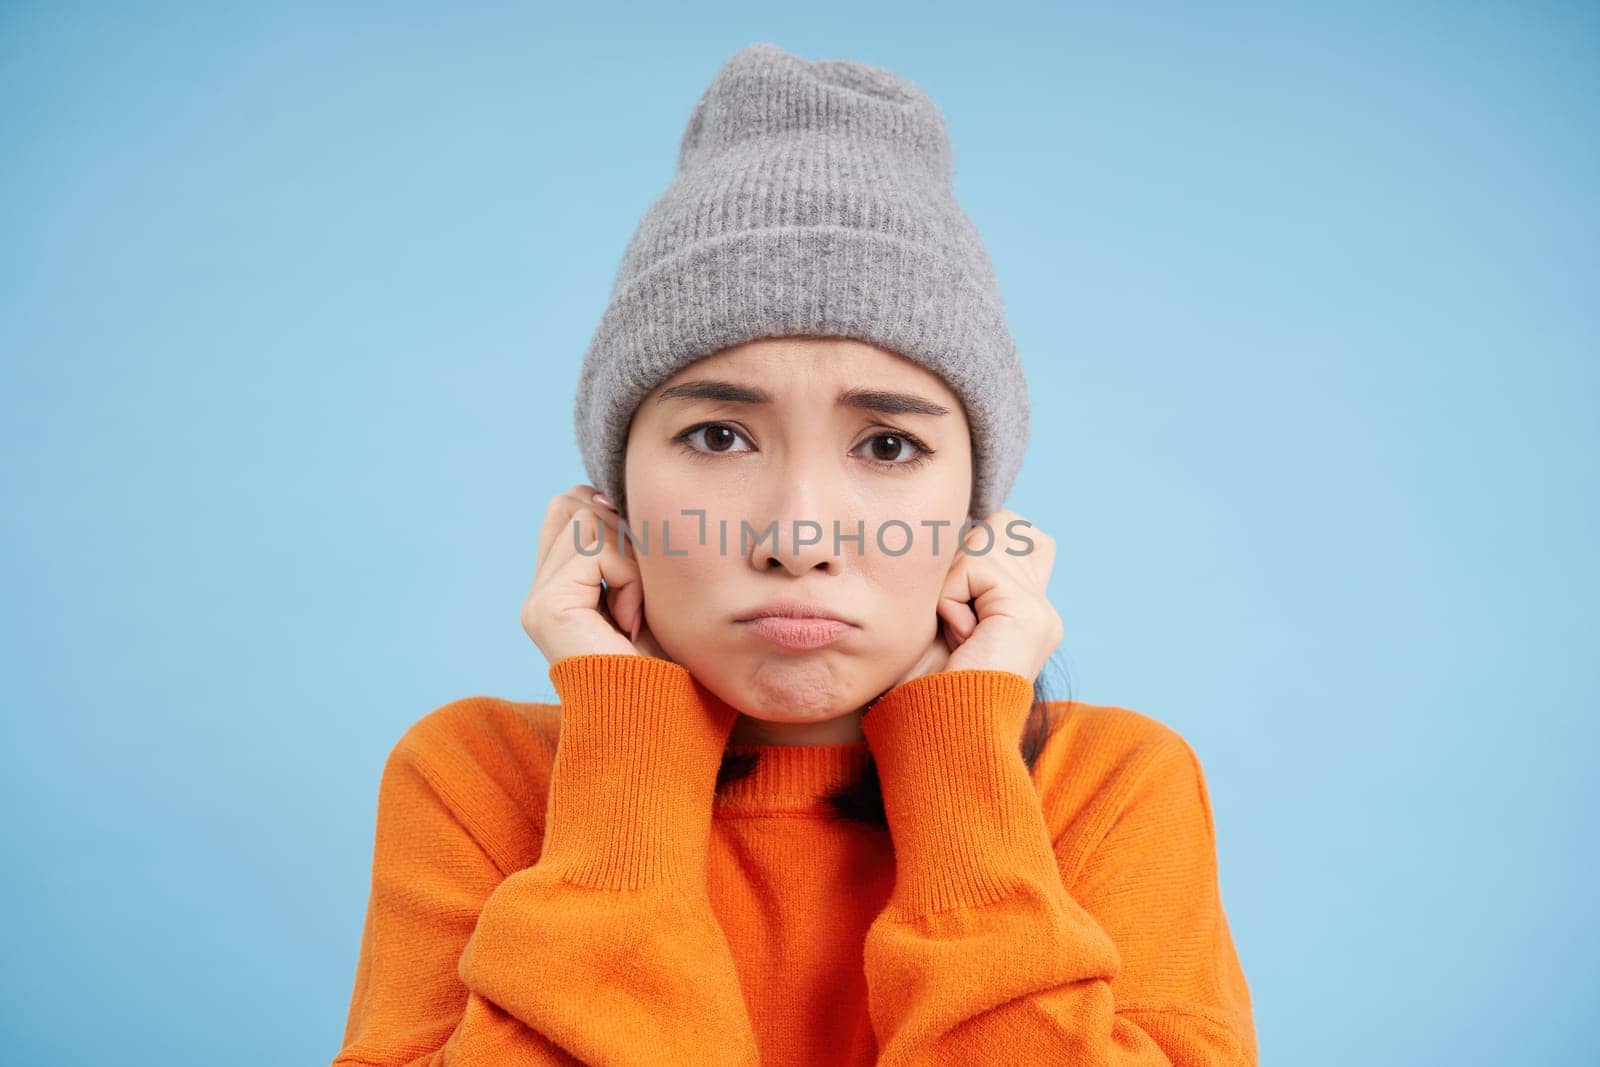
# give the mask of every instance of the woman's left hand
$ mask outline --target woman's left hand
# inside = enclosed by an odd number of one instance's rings
[[[969,549],[959,549],[941,592],[936,612],[944,623],[936,628],[933,642],[910,670],[893,684],[898,685],[924,674],[965,669],[1007,670],[1033,681],[1064,635],[1062,620],[1047,596],[1047,587],[1055,556],[1055,540],[1030,524],[1008,533],[1008,525],[1022,516],[1004,508],[983,519],[993,531],[993,538],[980,526],[971,526],[963,540]]]

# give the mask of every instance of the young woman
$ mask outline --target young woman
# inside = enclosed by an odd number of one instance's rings
[[[380,783],[371,894],[340,1064],[1256,1064],[1250,996],[1220,899],[1210,801],[1196,755],[1175,730],[1131,709],[1048,698],[1039,678],[1064,629],[1046,594],[1055,541],[1001,503],[1014,480],[1028,432],[1027,392],[983,248],[950,193],[949,148],[938,113],[920,90],[883,70],[845,61],[808,61],[761,43],[735,53],[693,110],[673,184],[641,222],[580,375],[576,429],[592,480],[550,500],[521,623],[547,660],[557,703],[466,697],[427,713],[393,747]]]

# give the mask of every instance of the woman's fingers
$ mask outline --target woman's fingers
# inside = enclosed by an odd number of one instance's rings
[[[583,486],[576,486],[566,492],[557,494],[550,499],[541,529],[536,562],[536,571],[543,568],[551,553],[563,536],[571,537],[567,527],[577,507],[581,506],[578,501],[578,495]]]
[[[1028,537],[1034,544],[1023,558],[1032,568],[1033,576],[1041,589],[1047,588],[1056,554],[1056,545],[1054,539],[1036,528],[1029,528]]]
[[[607,607],[623,633],[631,635],[637,632],[642,616],[642,585],[637,579],[621,585],[615,585],[607,578],[605,600]],[[627,541],[622,535],[622,520],[613,507],[596,502],[592,502],[585,506],[597,515],[605,525],[605,535],[608,544],[614,546],[621,558],[633,560]]]
[[[621,530],[623,520],[613,507],[591,501],[585,508],[603,521],[606,532],[606,557],[612,565],[603,570],[605,589],[604,600],[610,615],[619,629],[642,654],[671,661],[649,630],[645,609],[642,580],[636,557]]]
[[[547,509],[541,530],[536,567],[541,567],[549,557],[552,550],[564,537],[569,544],[572,540],[571,522],[578,509],[588,508],[607,522],[608,526],[614,527],[618,519],[614,510],[593,501],[592,497],[598,492],[594,487],[584,484],[578,484],[565,492],[552,497]],[[616,534],[614,528],[607,533]]]
[[[977,617],[970,603],[972,596],[965,556],[959,556],[947,576],[936,607],[936,613],[945,620],[951,632],[950,646],[952,650],[969,637],[977,625]]]
[[[565,538],[570,538],[571,534],[568,528],[577,505],[572,490],[552,497],[547,507],[540,534],[535,569],[536,573],[544,568],[558,544]]]
[[[613,616],[617,621],[620,631],[630,636],[630,640],[635,640],[642,623],[643,607],[642,583],[637,579],[637,569],[635,565],[635,579],[619,587],[613,585],[607,579],[607,596]]]
[[[603,520],[592,508],[582,507],[574,511],[570,522],[578,532],[576,543],[570,530],[557,538],[540,570],[525,606],[524,627],[552,662],[566,655],[586,651],[635,650],[606,605],[604,593],[608,587],[621,591],[636,587],[639,581],[637,562],[623,556],[614,544],[602,537]]]

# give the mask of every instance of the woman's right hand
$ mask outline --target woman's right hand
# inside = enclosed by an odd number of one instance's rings
[[[620,519],[613,507],[594,501],[595,487],[581,484],[551,499],[541,531],[536,574],[520,613],[523,628],[551,664],[569,656],[593,653],[633,654],[671,660],[649,632],[645,622],[642,584],[636,559],[625,553],[620,533]],[[578,542],[591,552],[596,535],[603,528],[603,544],[597,555],[578,552]],[[575,522],[578,528],[576,543],[573,528]]]

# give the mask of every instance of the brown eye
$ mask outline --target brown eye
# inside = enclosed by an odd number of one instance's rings
[[[896,432],[881,432],[874,435],[861,443],[869,446],[869,452],[860,453],[861,445],[857,445],[851,454],[861,454],[862,459],[881,469],[899,472],[908,472],[921,466],[934,454],[933,450],[912,435]]]
[[[736,447],[740,441],[749,442],[743,433],[728,424],[706,423],[689,428],[674,438],[696,455],[717,454],[739,454],[753,449]],[[695,443],[701,439],[704,443]]]
[[[874,444],[873,448],[874,458],[887,462],[892,462],[899,458],[902,445],[907,443],[905,439],[897,435],[891,434],[880,434],[873,438]]]

